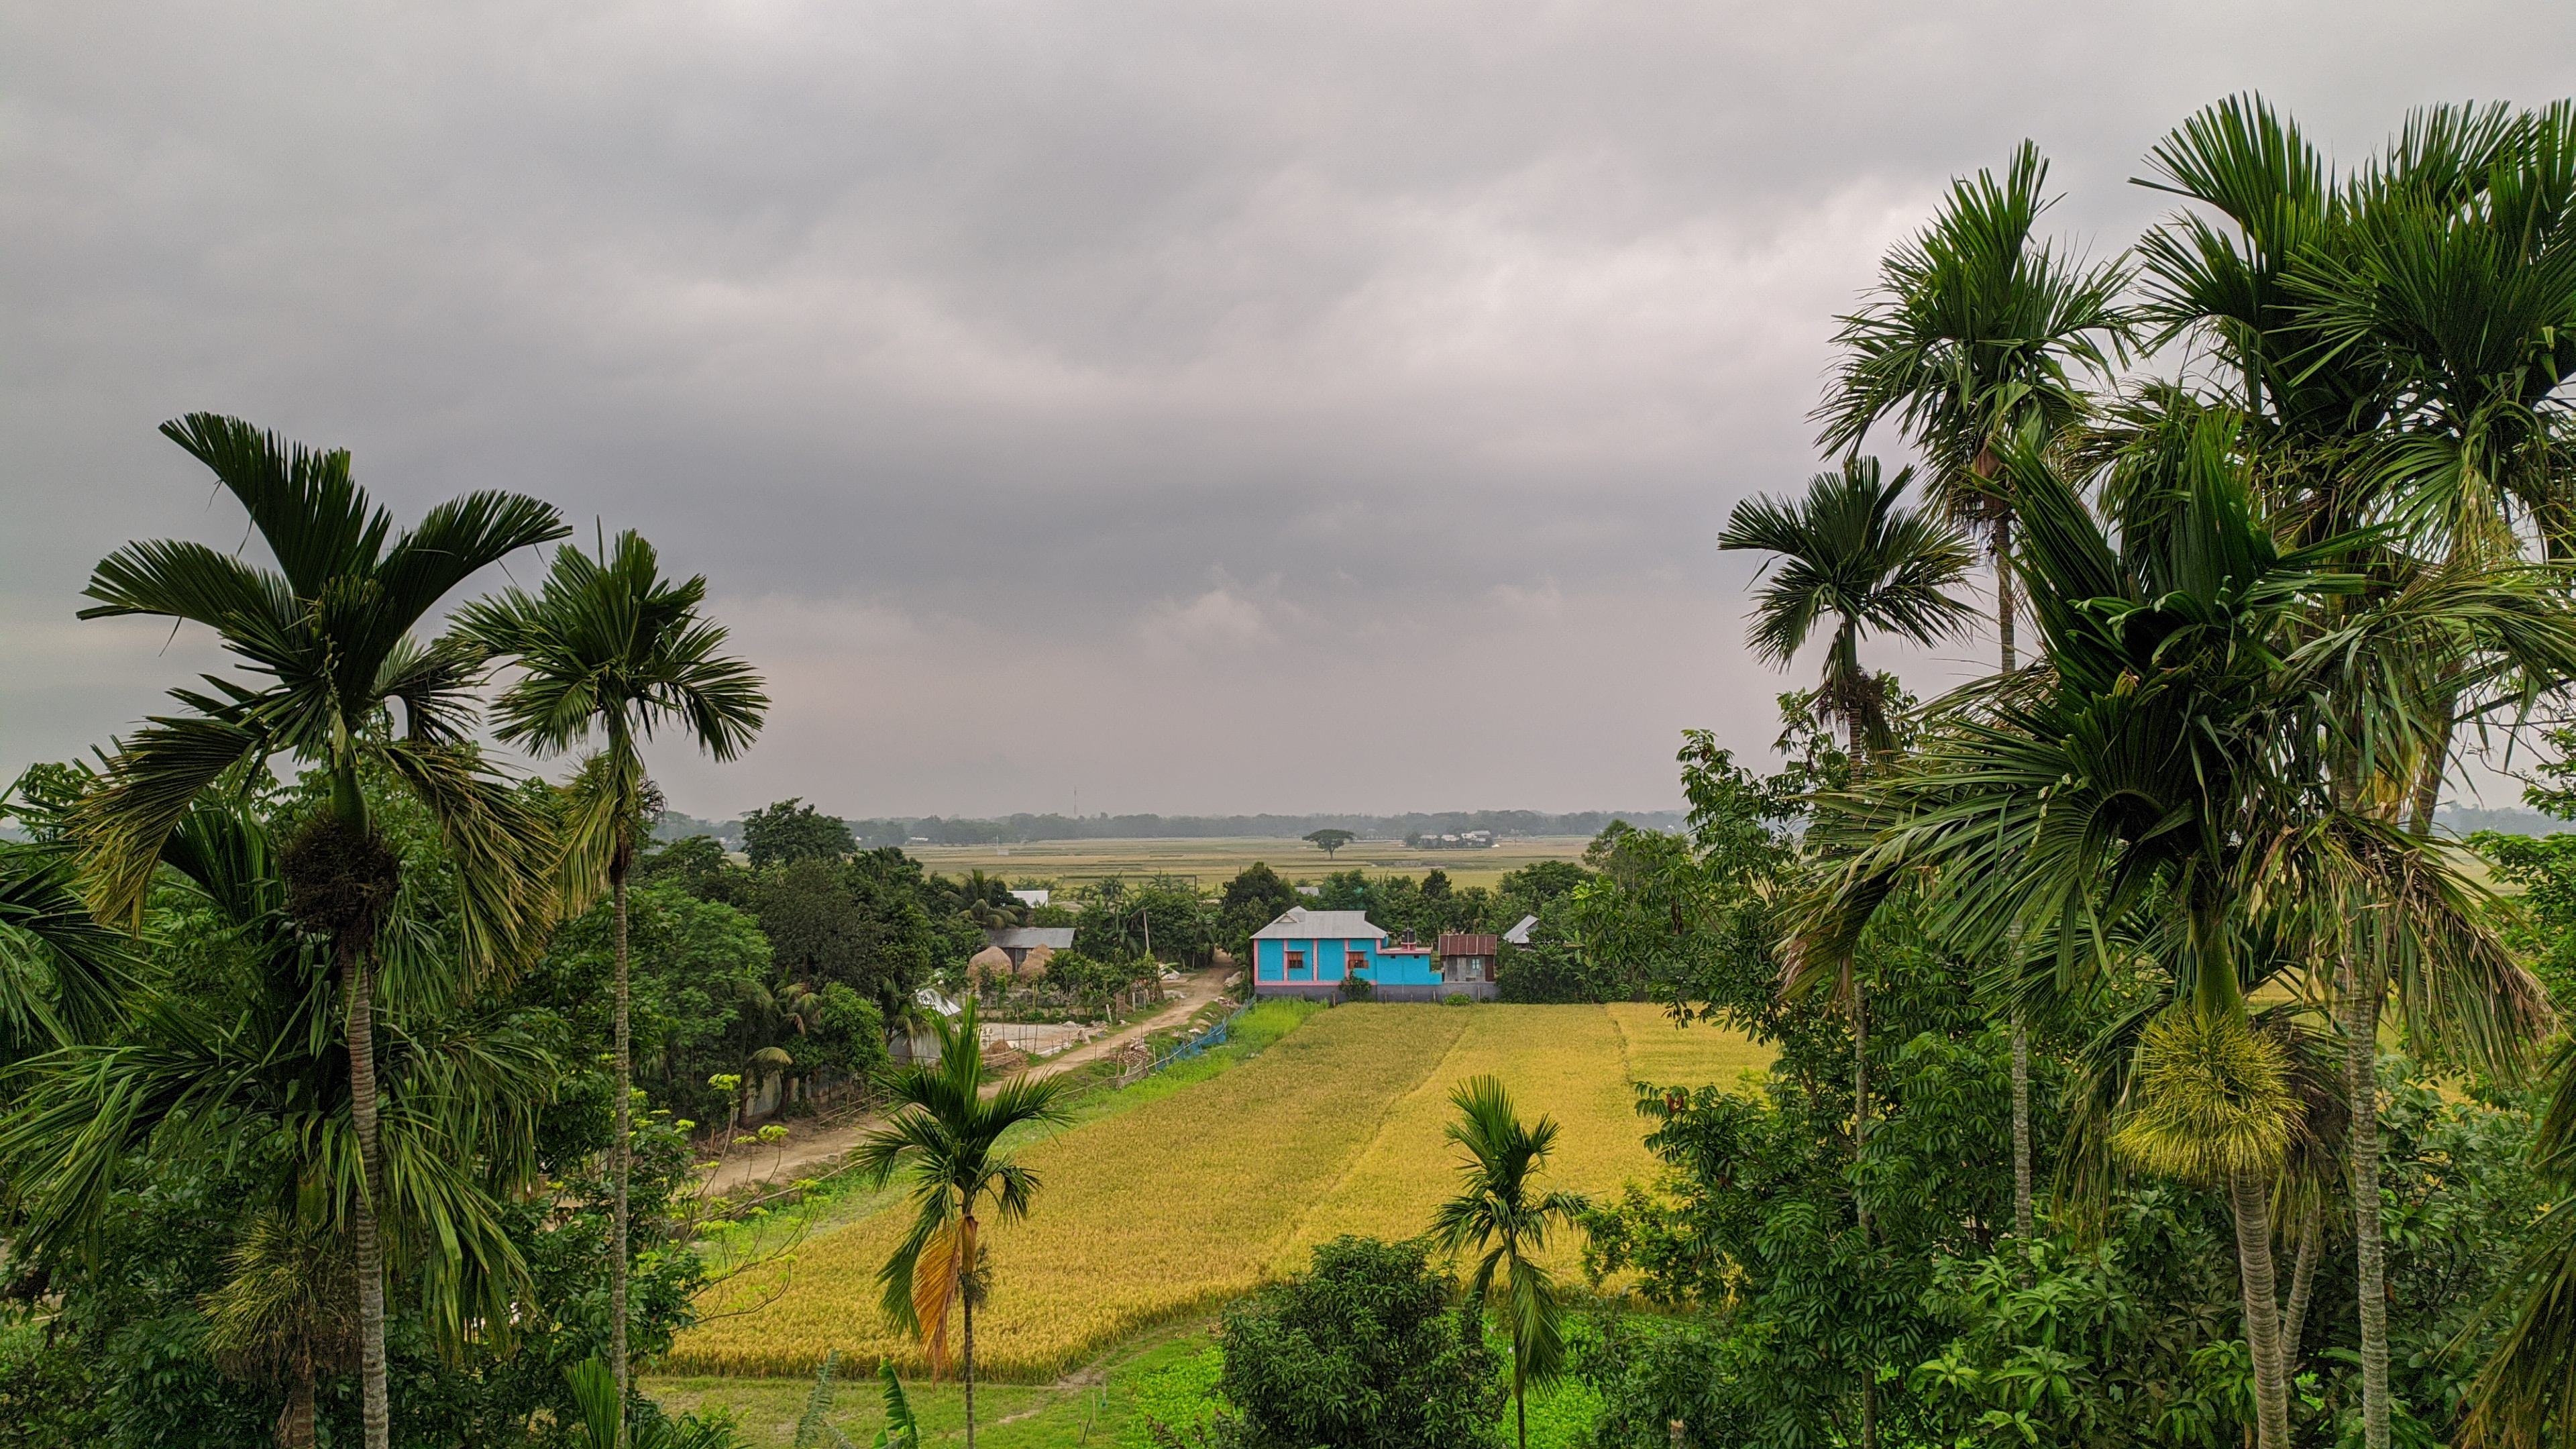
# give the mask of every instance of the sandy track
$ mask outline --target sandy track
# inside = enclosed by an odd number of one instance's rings
[[[821,1127],[810,1122],[789,1122],[790,1137],[777,1148],[746,1150],[738,1156],[728,1155],[703,1182],[703,1190],[710,1196],[739,1197],[747,1187],[781,1186],[802,1178],[818,1176],[853,1149],[878,1120],[874,1115],[862,1115]],[[1150,1017],[1137,1020],[1115,1032],[1037,1062],[1030,1070],[1032,1077],[1048,1078],[1115,1054],[1139,1038],[1187,1020],[1191,1014],[1224,995],[1224,971],[1212,969],[1183,976],[1180,984],[1184,995]]]

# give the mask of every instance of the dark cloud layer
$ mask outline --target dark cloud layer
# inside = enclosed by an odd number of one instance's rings
[[[747,762],[721,771],[666,749],[655,762],[683,808],[718,815],[796,791],[853,814],[1071,809],[1194,811],[1647,805],[1669,802],[1675,732],[1708,723],[1748,750],[1769,740],[1776,679],[1739,648],[1745,564],[1709,544],[1734,499],[1801,478],[1831,320],[1954,172],[1994,162],[2026,134],[2055,157],[2064,230],[2104,254],[2161,209],[2126,179],[2158,133],[2214,96],[2259,86],[2351,158],[2376,147],[2407,105],[2470,96],[2533,100],[2568,89],[2576,9],[2562,5],[1227,5],[1195,4],[0,5],[0,431],[0,769],[80,750],[156,706],[157,691],[213,654],[186,630],[70,620],[88,565],[126,537],[174,533],[235,545],[241,522],[151,424],[205,406],[356,450],[362,477],[404,516],[463,486],[514,485],[656,538],[676,565],[702,571],[780,700],[772,730]],[[1959,672],[1966,644],[1907,664],[1927,684]]]

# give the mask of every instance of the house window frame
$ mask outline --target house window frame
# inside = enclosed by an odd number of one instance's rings
[[[1285,971],[1289,980],[1311,979],[1305,975],[1309,969],[1307,962],[1307,952],[1300,950],[1288,950],[1283,952]]]

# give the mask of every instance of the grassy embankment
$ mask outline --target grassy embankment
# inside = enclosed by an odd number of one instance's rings
[[[1490,1070],[1504,1076],[1530,1114],[1550,1113],[1565,1126],[1557,1182],[1597,1193],[1652,1173],[1631,1106],[1633,1082],[1727,1082],[1768,1055],[1706,1025],[1678,1031],[1652,1007],[1362,1006],[1327,1011],[1262,1050],[1180,1068],[1181,1074],[1131,1090],[1092,1122],[1026,1148],[1047,1183],[1035,1215],[993,1237],[996,1301],[979,1319],[979,1357],[996,1377],[1044,1383],[1165,1324],[1205,1315],[1216,1303],[1302,1265],[1306,1248],[1340,1230],[1411,1236],[1449,1186],[1446,1093],[1459,1078]],[[879,1210],[804,1244],[783,1280],[746,1278],[708,1298],[711,1322],[683,1337],[668,1366],[683,1373],[803,1376],[830,1346],[863,1366],[883,1355],[917,1370],[918,1348],[884,1331],[875,1311],[874,1273],[901,1227],[901,1214]],[[729,1396],[721,1383],[665,1380],[656,1392]]]

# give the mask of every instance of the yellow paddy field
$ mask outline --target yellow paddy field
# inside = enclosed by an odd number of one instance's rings
[[[1003,1379],[1048,1380],[1140,1329],[1233,1296],[1304,1265],[1309,1247],[1344,1231],[1403,1238],[1423,1231],[1433,1206],[1450,1191],[1457,1151],[1443,1139],[1452,1085],[1481,1072],[1502,1076],[1527,1116],[1552,1115],[1562,1126],[1552,1185],[1601,1194],[1653,1176],[1631,1085],[1726,1083],[1767,1063],[1769,1052],[1706,1024],[1677,1029],[1654,1006],[1489,1006],[1349,1005],[1321,1013],[1229,1073],[1029,1146],[1022,1157],[1045,1179],[1038,1207],[1027,1222],[988,1233],[995,1296],[978,1317],[978,1369]],[[663,1373],[805,1374],[829,1347],[864,1364],[881,1355],[918,1368],[919,1351],[881,1323],[874,1275],[904,1225],[899,1209],[863,1219],[804,1245],[786,1282],[716,1290],[700,1306],[710,1321],[679,1339]]]

